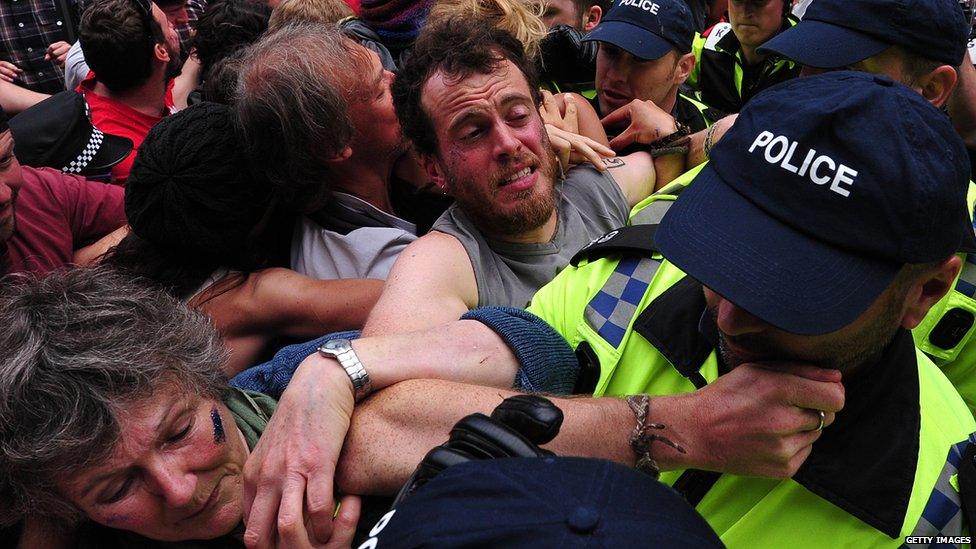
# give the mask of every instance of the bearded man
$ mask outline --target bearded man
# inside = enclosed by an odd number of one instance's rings
[[[524,306],[537,289],[553,278],[579,249],[593,239],[626,222],[629,209],[653,190],[655,174],[651,154],[641,152],[609,161],[605,172],[583,164],[561,174],[539,113],[540,93],[536,78],[518,42],[508,34],[486,26],[450,20],[426,30],[414,47],[414,55],[401,69],[393,85],[394,103],[404,134],[412,140],[431,181],[456,200],[427,234],[410,245],[399,257],[390,274],[386,289],[363,334],[410,331],[452,320],[469,309],[486,305]]]
[[[166,115],[172,111],[173,104],[171,91],[172,79],[181,73],[181,66],[179,38],[171,22],[157,5],[147,0],[96,0],[83,14],[79,33],[82,51],[93,73],[76,88],[84,96],[91,109],[91,118],[94,125],[103,132],[128,138],[133,141],[133,150],[127,158],[112,168],[113,182],[125,183],[139,147],[149,130]]]

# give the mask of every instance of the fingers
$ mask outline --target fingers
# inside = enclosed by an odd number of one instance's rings
[[[245,504],[245,532],[243,538],[245,546],[249,548],[262,548],[273,547],[273,542],[276,529],[275,524],[281,501],[281,493],[276,490],[274,485],[269,484],[257,487],[257,493],[250,508]]]
[[[574,144],[587,147],[591,149],[600,155],[606,157],[611,157],[616,155],[615,151],[611,148],[595,140],[585,136],[579,135],[573,135],[574,140]]]
[[[0,78],[9,82],[13,82],[21,75],[23,71],[15,65],[7,61],[0,61]]]
[[[56,42],[49,45],[46,51],[45,58],[47,60],[53,60],[62,65],[71,46],[67,42],[61,41],[60,42]]]
[[[572,144],[570,162],[577,164],[584,162],[589,162],[600,171],[604,171],[607,169],[603,161],[604,157],[612,157],[616,154],[610,149],[588,138],[580,137],[582,139]]]
[[[610,148],[614,150],[621,150],[633,144],[637,139],[639,132],[631,126],[627,128],[609,142]]]
[[[550,141],[559,162],[562,167],[562,171],[565,172],[569,167],[570,158],[572,150],[572,147],[569,141],[550,132]]]
[[[339,548],[350,547],[354,536],[361,511],[361,500],[358,496],[348,495],[341,500],[338,514],[333,522],[333,533],[332,537],[326,545],[325,548]]]
[[[565,94],[564,100],[565,102],[565,111],[564,122],[562,129],[575,134],[579,134],[578,107],[575,100],[571,94]]]
[[[275,526],[277,531],[277,547],[310,547],[310,540],[305,528],[305,523],[303,509],[305,486],[305,479],[299,476],[292,476],[286,483],[282,493]]]
[[[561,122],[562,122],[558,105],[552,93],[546,90],[542,90],[543,101],[540,110],[540,114],[545,124],[551,124],[558,127],[562,126]]]
[[[824,370],[810,365],[793,363],[768,362],[760,364],[744,364],[735,370],[751,378],[754,388],[764,390],[753,393],[757,395],[763,394],[772,402],[780,402],[800,408],[836,412],[843,408],[844,400],[844,388],[840,380],[840,373],[832,370]]]
[[[844,386],[839,382],[832,382],[816,381],[801,377],[788,375],[787,402],[801,408],[806,408],[816,410],[822,410],[826,412],[836,412],[842,409],[844,404]]]
[[[806,364],[795,363],[789,362],[770,361],[755,364],[760,367],[801,377],[815,381],[828,382],[842,382],[842,376],[840,370],[828,369]]]
[[[568,169],[571,164],[578,164],[584,162],[591,162],[599,171],[605,171],[606,167],[603,162],[603,158],[615,156],[615,152],[611,149],[594,140],[587,137],[574,134],[561,130],[551,125],[547,125],[546,128],[550,139],[551,145],[564,169]]]
[[[605,127],[619,125],[626,123],[630,123],[631,119],[631,109],[630,104],[620,107],[604,117],[600,121]]]
[[[319,474],[311,474],[307,481],[305,500],[309,533],[313,543],[325,543],[334,535],[333,528],[334,499],[332,479],[334,474],[323,475]]]

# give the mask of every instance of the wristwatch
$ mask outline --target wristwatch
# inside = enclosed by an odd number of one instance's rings
[[[354,391],[354,400],[358,403],[372,392],[372,385],[369,375],[352,347],[350,339],[338,338],[326,342],[317,349],[320,354],[336,359],[349,377],[352,383]]]

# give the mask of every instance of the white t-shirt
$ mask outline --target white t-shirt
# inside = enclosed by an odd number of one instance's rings
[[[356,278],[386,279],[398,255],[406,246],[417,238],[415,225],[378,209],[366,202],[349,194],[334,192],[335,204],[340,210],[344,209],[355,215],[365,215],[383,225],[358,228],[345,233],[325,229],[313,220],[303,217],[297,222],[291,247],[291,265],[293,270],[317,279]]]

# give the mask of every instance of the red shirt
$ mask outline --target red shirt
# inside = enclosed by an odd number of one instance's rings
[[[131,139],[133,143],[133,150],[123,161],[112,167],[112,182],[121,184],[125,183],[138,150],[149,130],[162,119],[163,115],[155,116],[140,112],[117,100],[97,94],[93,91],[95,84],[94,73],[90,72],[85,80],[80,83],[76,91],[84,95],[90,108],[92,125],[106,133]],[[165,99],[167,110],[171,112],[173,107],[172,91],[173,81],[171,80],[167,88]]]
[[[16,230],[7,242],[9,272],[25,272],[46,273],[71,262],[74,250],[98,239],[125,224],[124,189],[118,186],[90,181],[78,176],[64,174],[54,169],[22,167],[24,184],[19,191],[14,207]]]

